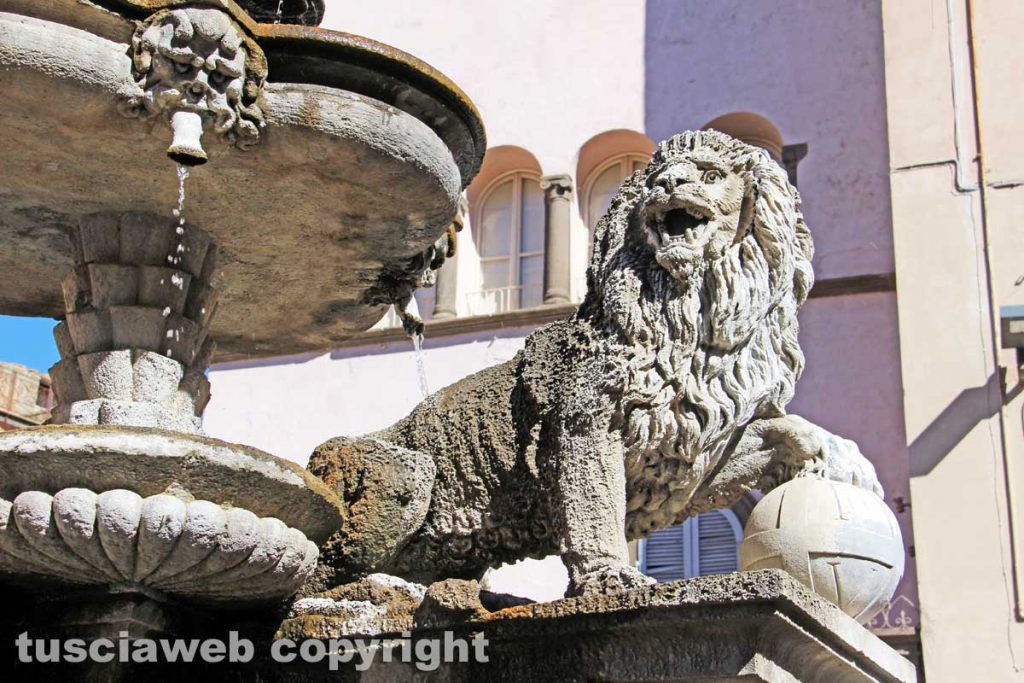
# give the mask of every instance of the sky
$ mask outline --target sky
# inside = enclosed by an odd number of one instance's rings
[[[51,366],[59,360],[57,349],[51,332],[58,321],[47,318],[17,317],[0,315],[0,361],[14,362],[42,372],[47,372]]]

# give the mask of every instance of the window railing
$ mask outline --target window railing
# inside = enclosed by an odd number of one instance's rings
[[[498,314],[532,307],[541,303],[543,296],[543,288],[541,284],[530,284],[488,289],[467,293],[466,298],[468,314],[472,316],[481,315]]]

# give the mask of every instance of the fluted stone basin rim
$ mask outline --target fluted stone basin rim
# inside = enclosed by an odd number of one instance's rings
[[[320,481],[299,466],[255,449],[210,438],[159,430],[124,427],[73,427],[64,425],[28,428],[0,433],[0,498],[11,500],[24,491],[40,491],[51,494],[67,488],[83,488],[99,492],[122,488],[146,497],[172,490],[185,491],[197,499],[244,508],[261,517],[274,517],[304,533],[313,542],[320,543],[340,527],[343,513],[339,499]]]
[[[184,500],[174,495],[160,494],[144,498],[131,491],[114,489],[98,493],[84,488],[67,488],[52,495],[39,491],[24,491],[12,501],[0,500],[0,572],[8,574],[18,583],[39,584],[56,580],[64,584],[104,586],[119,592],[140,592],[152,596],[167,595],[214,602],[246,603],[281,599],[294,593],[315,569],[319,550],[299,531],[274,518],[260,518],[244,508],[218,505],[208,501]]]

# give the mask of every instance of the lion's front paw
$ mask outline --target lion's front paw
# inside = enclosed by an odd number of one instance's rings
[[[646,587],[657,583],[654,579],[627,565],[607,564],[573,577],[567,591],[567,597],[572,597],[590,595],[603,595],[628,591],[634,589]]]
[[[826,432],[827,436],[823,460],[816,463],[820,473],[830,480],[848,483],[872,491],[881,498],[884,498],[884,492],[878,479],[874,466],[860,451],[856,443]]]
[[[766,488],[774,487],[795,476],[811,474],[832,480],[851,484],[871,491],[880,497],[884,495],[873,465],[860,451],[856,443],[838,436],[796,415],[788,415],[784,417],[763,420],[753,425],[752,435],[762,441],[754,447],[768,449],[774,453],[775,466],[763,478],[762,485]]]

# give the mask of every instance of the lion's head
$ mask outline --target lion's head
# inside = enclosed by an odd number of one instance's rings
[[[681,133],[659,145],[648,167],[628,178],[597,227],[588,279],[589,291],[580,313],[611,333],[612,343],[625,347],[612,355],[623,359],[625,382],[608,388],[617,404],[617,421],[624,434],[631,487],[629,534],[634,537],[684,518],[691,497],[718,462],[735,430],[754,418],[780,415],[791,397],[804,360],[797,341],[797,312],[813,284],[811,239],[801,213],[799,196],[784,172],[765,151],[713,130]]]

